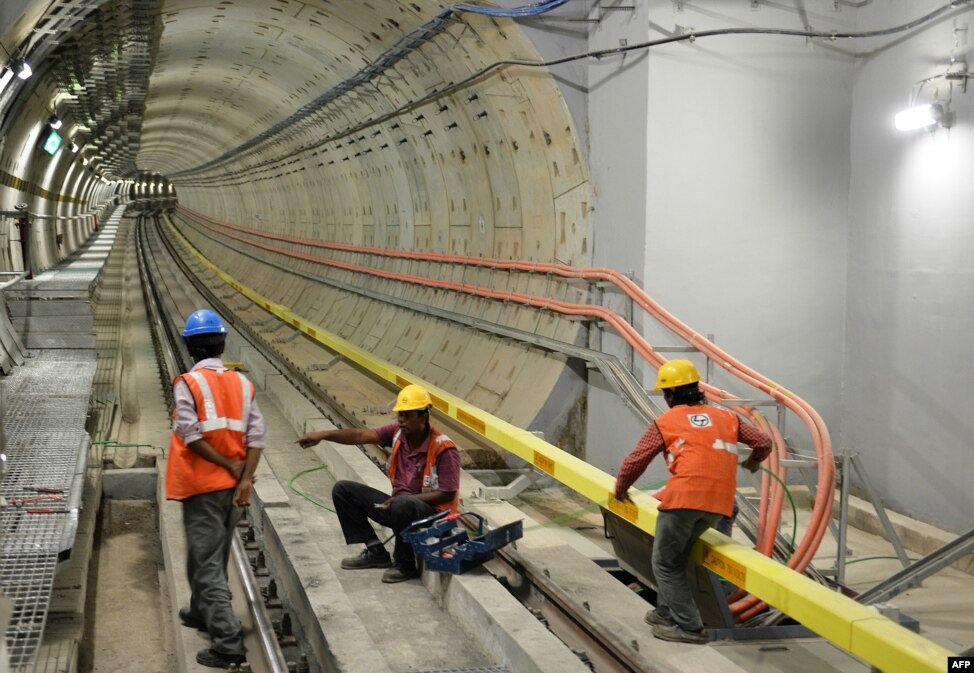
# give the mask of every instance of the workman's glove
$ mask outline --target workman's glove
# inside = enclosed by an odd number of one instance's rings
[[[760,461],[754,460],[754,457],[749,457],[740,464],[741,467],[748,470],[752,474],[757,472],[760,466]]]

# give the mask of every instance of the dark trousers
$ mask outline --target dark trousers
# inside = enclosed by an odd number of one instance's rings
[[[674,622],[686,631],[699,631],[703,626],[699,612],[691,593],[687,572],[690,550],[701,534],[720,520],[722,515],[690,509],[671,509],[658,512],[652,559],[653,572],[657,582],[657,611],[664,619]]]
[[[392,529],[395,534],[395,545],[393,555],[393,562],[399,566],[415,566],[413,548],[401,539],[400,533],[414,521],[433,515],[435,511],[433,507],[413,496],[407,495],[396,496],[388,509],[381,509],[375,506],[388,500],[390,496],[379,490],[357,482],[347,481],[338,481],[333,488],[332,499],[347,544],[378,542],[378,537],[369,520]]]
[[[241,515],[242,510],[232,506],[233,488],[194,496],[183,501],[183,518],[187,552],[186,570],[191,590],[190,612],[203,620],[212,639],[214,650],[226,654],[244,654],[242,626],[231,608],[227,572],[227,566],[235,526]]]

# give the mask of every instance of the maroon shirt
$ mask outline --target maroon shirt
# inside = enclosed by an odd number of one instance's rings
[[[429,434],[419,447],[411,447],[403,434],[403,445],[399,453],[396,469],[396,480],[392,485],[392,496],[417,494],[422,492],[423,473],[425,468],[429,443]],[[459,491],[460,475],[460,459],[458,449],[450,447],[444,450],[439,456],[436,464],[439,480],[439,490],[445,492]],[[392,448],[395,434],[399,429],[399,424],[394,422],[374,429],[378,436],[380,446]]]

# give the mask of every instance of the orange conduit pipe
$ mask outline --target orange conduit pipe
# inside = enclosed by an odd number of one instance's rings
[[[207,221],[214,225],[266,239],[281,241],[297,245],[357,253],[553,275],[592,281],[599,280],[613,284],[660,323],[737,378],[770,396],[798,416],[808,428],[817,453],[819,477],[811,521],[802,541],[789,561],[788,566],[799,571],[808,566],[824,535],[831,515],[834,486],[834,467],[828,430],[815,410],[802,399],[738,361],[664,310],[630,279],[611,269],[599,268],[577,268],[559,264],[463,257],[438,253],[422,253],[324,242],[261,232],[221,222],[184,207],[179,207],[187,216],[205,226]],[[398,281],[461,292],[502,301],[510,301],[572,315],[585,315],[602,319],[616,329],[643,358],[658,368],[664,361],[631,325],[617,315],[601,307],[574,304],[507,291],[496,291],[456,282],[437,281],[350,264],[267,246],[239,237],[223,234],[249,245],[312,262]],[[726,402],[735,399],[731,394],[708,385],[703,385],[709,399],[734,408]],[[754,409],[737,407],[755,419]],[[774,534],[769,534],[772,546]]]

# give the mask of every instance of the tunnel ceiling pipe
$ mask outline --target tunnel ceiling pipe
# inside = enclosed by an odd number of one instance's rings
[[[340,97],[370,82],[381,75],[411,53],[444,31],[455,14],[471,13],[493,17],[518,18],[538,16],[565,4],[568,0],[549,0],[535,4],[506,9],[486,7],[464,3],[444,8],[432,19],[406,34],[368,66],[303,106],[287,118],[239,146],[208,162],[190,170],[174,173],[172,177],[182,177],[196,174],[225,163],[280,135],[292,132],[292,128],[327,106]]]
[[[295,153],[315,150],[330,142],[335,142],[355,133],[398,117],[421,106],[465,88],[484,77],[495,69],[513,66],[547,68],[584,59],[600,59],[639,50],[643,50],[675,43],[719,36],[746,35],[778,35],[835,41],[841,39],[860,39],[890,36],[922,26],[945,13],[971,4],[974,0],[954,0],[914,20],[889,28],[871,31],[851,32],[800,30],[769,28],[731,28],[682,33],[664,38],[612,48],[590,51],[549,60],[535,61],[512,59],[497,61],[442,89],[433,91],[417,100],[408,102],[389,112],[350,127],[307,146],[289,150],[285,156],[266,160],[246,170],[251,170],[294,158]],[[271,134],[272,129],[216,159],[193,169],[172,174],[174,178],[195,175],[227,161],[246,149],[251,149],[263,136]],[[323,95],[274,127],[296,123],[317,110],[303,113],[304,109],[329,96],[331,92],[343,87],[344,83]],[[422,26],[399,41],[423,30]],[[397,48],[393,46],[380,60]],[[245,171],[238,171],[229,175],[240,174]]]
[[[788,566],[801,571],[809,564],[828,526],[834,490],[834,468],[828,431],[818,414],[803,400],[742,364],[666,312],[630,279],[611,269],[570,267],[566,265],[471,258],[434,253],[418,253],[332,244],[265,233],[219,222],[220,226],[256,236],[300,245],[379,255],[558,275],[563,277],[611,282],[648,313],[737,378],[769,395],[797,415],[810,431],[818,456],[819,479],[812,521],[802,541],[789,561]],[[452,281],[441,281],[332,260],[264,245],[244,238],[224,233],[226,237],[272,252],[315,263],[403,282],[456,291],[492,299],[515,302],[572,315],[596,317],[612,325],[643,358],[658,368],[666,361],[630,324],[613,312],[598,306],[575,304],[519,293],[494,290]],[[740,411],[757,422],[763,417],[750,407],[732,405],[736,396],[707,384],[700,384],[710,399]],[[180,211],[191,214],[205,227],[203,220],[217,221],[180,206]],[[779,453],[783,451],[784,442],[779,433],[772,433]]]

